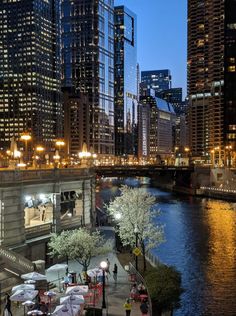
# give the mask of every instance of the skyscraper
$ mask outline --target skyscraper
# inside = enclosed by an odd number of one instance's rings
[[[171,88],[171,75],[170,70],[166,69],[162,70],[158,70],[142,71],[141,74],[141,86],[145,86],[148,89],[153,89],[156,93],[157,94],[162,91],[165,90],[167,90]]]
[[[137,42],[136,15],[124,6],[115,7],[115,151],[117,155],[137,155],[137,93],[138,95],[137,86]]]
[[[63,87],[71,88],[74,94],[82,94],[87,98],[90,109],[89,130],[89,144],[86,144],[89,149],[93,148],[94,151],[99,154],[114,154],[114,5],[113,0],[74,0],[73,2],[69,0],[62,1],[62,81]],[[78,147],[78,151],[82,149]]]
[[[188,0],[188,91],[190,108],[189,115],[189,120],[190,142],[193,155],[198,156],[209,154],[210,150],[218,149],[217,155],[221,161],[226,146],[231,145],[235,148],[236,140],[236,2],[232,0],[220,1],[222,0],[206,1]]]
[[[56,137],[61,136],[62,129],[62,110],[60,96],[60,75],[59,32],[59,1],[53,0],[35,0],[7,1],[5,0],[0,2],[0,144],[3,149],[9,148],[11,137],[18,139],[22,133],[27,132],[31,133],[33,144],[42,143],[49,148]]]

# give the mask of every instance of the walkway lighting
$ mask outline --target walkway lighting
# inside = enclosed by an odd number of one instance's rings
[[[103,288],[102,295],[103,293],[102,300],[102,309],[106,309],[105,293],[105,270],[107,269],[108,265],[106,261],[102,261],[100,264],[101,270],[102,268],[103,276],[103,285],[102,290]]]

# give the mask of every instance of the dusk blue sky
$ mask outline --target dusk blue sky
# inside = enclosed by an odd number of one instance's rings
[[[172,87],[182,87],[184,92],[182,97],[185,97],[186,91],[186,73],[187,51],[187,0],[115,0],[115,5],[124,5],[137,14],[138,22],[138,61],[142,70],[170,69],[172,74]]]

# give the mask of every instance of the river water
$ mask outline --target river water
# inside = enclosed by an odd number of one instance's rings
[[[182,284],[185,290],[181,298],[181,308],[174,312],[175,316],[236,316],[236,203],[231,203],[219,200],[200,198],[182,195],[178,195],[160,190],[150,186],[145,186],[148,192],[156,197],[157,203],[156,207],[161,210],[161,215],[158,221],[165,225],[165,237],[166,241],[157,249],[153,250],[156,256],[164,263],[175,266],[182,273]],[[104,200],[107,204],[109,200],[117,194],[117,184],[111,184],[100,187],[97,197],[97,203],[101,205]]]

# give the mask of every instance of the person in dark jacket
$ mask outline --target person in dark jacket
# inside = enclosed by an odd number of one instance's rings
[[[140,306],[140,309],[142,313],[142,316],[146,315],[144,316],[148,315],[148,305],[146,300],[142,302]]]

